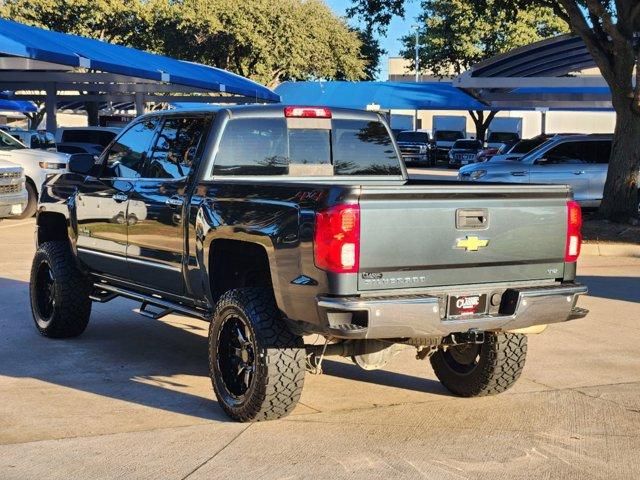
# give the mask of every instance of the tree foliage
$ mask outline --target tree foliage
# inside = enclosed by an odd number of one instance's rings
[[[358,32],[350,28],[343,19],[336,17],[321,0],[255,0],[248,2],[233,0],[37,0],[6,0],[0,8],[0,15],[25,23],[144,49],[186,60],[204,63],[229,70],[272,87],[285,80],[332,79],[359,80],[367,77],[367,69],[371,61],[363,57],[363,43]]]
[[[486,9],[477,9],[467,0],[425,0],[421,3],[422,11],[416,22],[420,26],[419,41],[419,57],[421,70],[440,76],[459,74],[477,62],[512,49],[568,31],[566,23],[559,19],[550,8],[534,5],[520,10],[512,17],[509,11],[499,7],[494,1],[489,1]],[[401,54],[408,59],[414,59],[415,35],[408,35],[402,38],[405,47]]]
[[[612,152],[600,213],[605,217],[614,220],[624,220],[638,217],[639,198],[638,173],[640,169],[640,0],[469,0],[467,4],[474,14],[491,21],[497,12],[502,12],[500,24],[516,22],[522,11],[534,8],[548,8],[563,21],[572,33],[580,36],[585,43],[611,90],[612,103],[617,115]],[[353,12],[363,17],[367,16],[374,22],[380,22],[379,29],[383,30],[393,16],[403,11],[404,0],[353,0]],[[451,18],[450,22],[456,22],[457,18]],[[501,30],[496,23],[495,30]],[[451,36],[456,33],[452,29]]]

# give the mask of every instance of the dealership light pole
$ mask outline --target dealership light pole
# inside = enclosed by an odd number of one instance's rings
[[[419,79],[419,25],[414,23],[413,27],[415,30],[415,57],[414,61],[415,65],[415,82],[418,83]],[[414,130],[418,130],[418,110],[416,107],[415,113],[414,126]]]

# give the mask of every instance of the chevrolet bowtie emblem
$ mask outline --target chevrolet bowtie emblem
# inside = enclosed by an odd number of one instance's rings
[[[481,239],[476,236],[468,236],[464,239],[458,239],[456,244],[456,248],[464,249],[467,251],[476,251],[480,248],[486,247],[489,243],[489,240]]]

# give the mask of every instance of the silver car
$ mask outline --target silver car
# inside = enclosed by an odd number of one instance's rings
[[[584,207],[598,207],[602,199],[612,142],[612,135],[557,135],[522,157],[509,160],[492,159],[488,162],[470,165],[460,168],[458,179],[464,181],[499,182],[542,184],[566,184],[571,186],[574,192],[574,198]]]

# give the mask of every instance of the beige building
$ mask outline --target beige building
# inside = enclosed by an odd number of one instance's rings
[[[612,133],[615,126],[615,114],[611,112],[596,112],[552,111],[546,113],[546,133]],[[523,119],[523,138],[531,137],[541,133],[542,113],[533,111],[500,111],[497,116],[504,117],[519,117]],[[419,110],[418,115],[418,127],[431,131],[433,117],[437,115],[467,116],[467,131],[470,136],[475,136],[475,126],[467,111],[437,110]],[[411,62],[401,57],[390,57],[388,62],[389,74],[388,81],[415,82],[415,71],[411,69]],[[420,75],[419,81],[432,82],[440,79],[427,75]],[[409,110],[392,110],[393,114],[415,115],[415,111]],[[581,72],[585,75],[598,74],[594,70]]]

